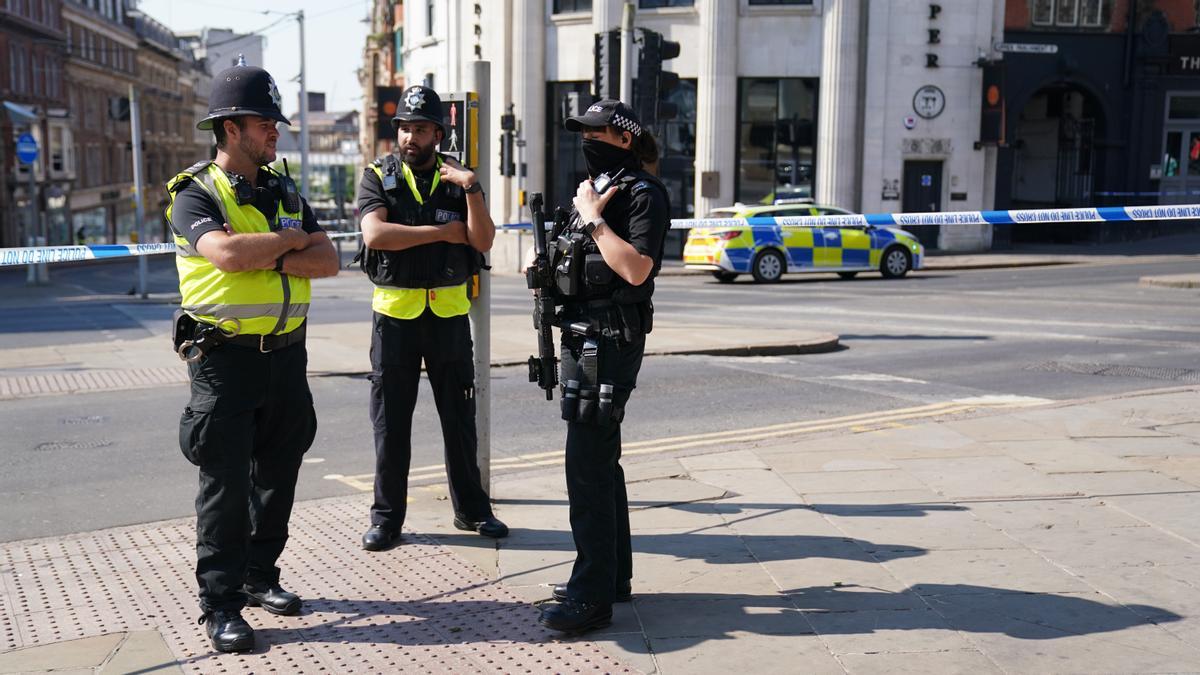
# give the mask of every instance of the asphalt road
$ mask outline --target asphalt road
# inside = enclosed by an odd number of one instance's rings
[[[748,330],[779,324],[840,334],[844,348],[832,354],[757,358],[682,356],[647,358],[623,433],[626,443],[671,452],[696,441],[654,442],[689,435],[729,448],[748,428],[898,409],[988,394],[1067,399],[1195,382],[1200,375],[1200,291],[1138,286],[1140,275],[1194,272],[1194,260],[1141,263],[1136,258],[1116,263],[944,272],[920,272],[903,280],[885,281],[872,274],[847,282],[830,275],[791,277],[778,285],[720,284],[706,276],[672,276],[659,279],[656,322],[682,321],[719,314]],[[179,454],[175,426],[188,394],[183,386],[0,401],[0,505],[0,542],[190,515],[196,476]],[[86,302],[38,301],[10,271],[0,275],[0,349],[49,343],[86,345],[90,341],[164,333],[171,307],[130,303],[117,296]],[[299,484],[298,499],[347,494],[368,486],[373,467],[372,444],[366,421],[367,381],[354,375],[311,379],[321,425]],[[563,433],[556,406],[527,381],[523,367],[492,370],[492,448],[498,471],[524,470],[512,459],[523,453],[556,453]],[[313,322],[344,321],[369,317],[369,303],[358,278],[346,275],[317,285]],[[414,419],[414,481],[440,481],[441,443],[436,414],[426,387]],[[54,270],[55,282],[83,293],[125,293],[133,283],[130,265],[101,265]],[[497,315],[528,312],[528,292],[517,277],[494,277],[493,310]],[[168,290],[174,282],[171,268],[159,261],[152,267],[152,290]],[[710,434],[733,431],[720,442]]]

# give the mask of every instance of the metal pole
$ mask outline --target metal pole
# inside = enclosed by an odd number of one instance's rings
[[[491,494],[490,456],[490,370],[491,364],[490,341],[490,280],[487,270],[481,270],[479,277],[479,295],[472,303],[470,311],[476,378],[475,388],[476,402],[476,418],[478,442],[477,458],[483,487]],[[464,81],[464,90],[478,93],[478,132],[476,137],[479,147],[479,165],[473,168],[485,194],[490,195],[490,182],[493,159],[490,147],[491,120],[490,105],[490,61],[473,61],[466,70]],[[485,263],[490,265],[490,254],[485,254]]]
[[[309,166],[308,158],[309,154],[308,104],[306,82],[305,47],[305,26],[304,11],[300,10],[297,14],[297,20],[299,24],[300,48],[300,72],[299,76],[300,88],[300,121],[301,127],[300,136],[301,172],[300,191],[305,200],[309,198],[308,186]]]
[[[37,246],[38,232],[38,222],[36,170],[37,158],[29,166],[28,201],[28,219],[25,233],[26,237],[26,245],[32,247]],[[30,264],[27,269],[27,284],[34,285],[41,283],[44,275],[42,271],[43,264]],[[31,123],[31,133],[34,128]]]
[[[144,209],[142,187],[142,150],[140,120],[140,108],[135,85],[129,84],[130,126],[132,141],[134,192],[135,202],[135,225],[139,244],[145,243]],[[148,297],[147,284],[148,261],[146,256],[137,256],[138,264],[138,277],[137,286],[139,296],[144,299]]]
[[[633,60],[633,37],[635,8],[633,2],[626,2],[623,11],[620,41],[621,63],[620,100],[628,105],[632,105],[632,81],[635,68]]]

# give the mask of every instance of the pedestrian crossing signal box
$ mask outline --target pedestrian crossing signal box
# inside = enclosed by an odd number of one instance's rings
[[[452,92],[441,95],[446,133],[438,149],[441,153],[455,158],[466,167],[473,169],[478,166],[479,158],[478,120],[479,112],[478,94],[474,92]]]

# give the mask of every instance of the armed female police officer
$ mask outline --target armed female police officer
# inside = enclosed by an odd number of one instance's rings
[[[569,118],[564,124],[569,131],[583,133],[582,147],[590,179],[579,184],[567,232],[553,243],[552,257],[562,310],[561,380],[564,384],[563,417],[567,419],[566,470],[571,526],[577,554],[569,582],[555,587],[554,596],[560,602],[543,610],[539,622],[555,631],[576,632],[610,624],[612,602],[628,601],[631,592],[632,560],[627,498],[623,471],[619,463],[621,452],[620,425],[641,365],[647,334],[652,326],[651,297],[669,225],[669,198],[663,183],[642,168],[657,161],[657,144],[624,103],[605,99],[593,104],[583,115]]]
[[[289,178],[267,166],[276,158],[277,122],[285,123],[275,82],[265,70],[240,64],[216,75],[208,115],[197,128],[214,131],[217,158],[188,167],[167,184],[171,204],[167,210],[176,245],[182,310],[175,324],[180,355],[190,357],[191,397],[179,424],[180,446],[186,458],[199,467],[200,483],[197,499],[197,577],[208,636],[217,651],[251,650],[255,634],[239,613],[248,602],[276,614],[298,614],[302,599],[280,588],[277,561],[285,546],[299,468],[316,432],[316,418],[306,376],[305,323],[310,297],[310,279],[335,275],[339,267],[335,249]]]

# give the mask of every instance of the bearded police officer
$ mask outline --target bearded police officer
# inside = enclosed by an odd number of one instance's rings
[[[167,184],[171,203],[167,210],[176,243],[182,309],[176,314],[175,339],[180,355],[188,361],[192,396],[180,420],[180,443],[184,456],[199,468],[196,574],[203,617],[213,648],[222,652],[251,650],[255,634],[239,613],[246,603],[282,615],[298,614],[302,599],[280,587],[277,560],[285,546],[299,467],[316,433],[316,418],[306,378],[305,320],[310,300],[310,279],[335,275],[339,265],[333,246],[289,177],[266,166],[276,158],[277,122],[286,123],[275,82],[264,69],[240,65],[217,74],[210,98],[210,111],[197,128],[214,131],[216,160],[201,162],[181,172]]]
[[[612,603],[630,600],[632,561],[627,498],[622,467],[620,426],[642,362],[646,336],[652,328],[653,279],[659,270],[669,221],[669,195],[661,182],[642,167],[656,164],[658,149],[652,135],[643,129],[630,108],[617,100],[596,101],[583,115],[569,118],[564,124],[569,131],[583,133],[582,148],[590,178],[579,184],[567,226],[550,245],[550,257],[562,319],[561,369],[563,416],[567,422],[566,471],[571,527],[577,554],[569,581],[554,588],[556,603],[543,610],[539,622],[556,631],[577,632],[610,624]]]
[[[423,360],[441,421],[445,459],[456,528],[495,538],[507,536],[508,528],[495,517],[477,465],[476,409],[472,344],[468,315],[470,304],[468,286],[494,240],[494,225],[474,173],[436,151],[446,133],[441,100],[432,88],[414,85],[404,92],[392,122],[400,154],[381,157],[365,170],[360,187],[359,203],[364,247],[364,268],[374,284],[370,414],[374,430],[376,469],[370,527],[361,539],[364,550],[380,551],[398,543],[406,513],[408,476],[411,457],[411,428]]]

